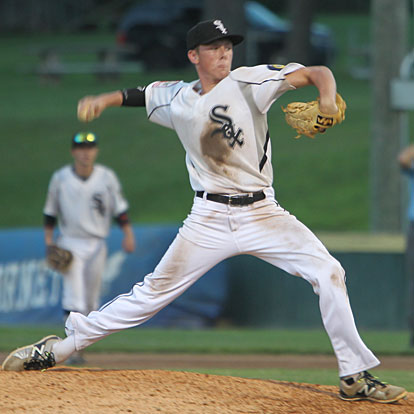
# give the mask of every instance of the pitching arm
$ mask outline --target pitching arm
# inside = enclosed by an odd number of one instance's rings
[[[125,89],[121,91],[116,91],[93,96],[86,96],[78,102],[77,114],[80,121],[89,122],[96,118],[98,118],[106,108],[124,106],[145,106],[145,88],[139,87],[137,88]]]

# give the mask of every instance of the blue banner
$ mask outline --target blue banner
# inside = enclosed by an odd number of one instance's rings
[[[61,308],[62,286],[62,276],[45,265],[45,250],[43,228],[7,230],[0,231],[0,324],[30,324],[34,323],[49,324],[59,324],[64,320]],[[102,304],[110,300],[118,294],[128,292],[136,282],[141,281],[147,273],[151,273],[160,260],[177,233],[178,225],[149,226],[133,226],[138,248],[133,254],[127,254],[122,250],[121,245],[123,235],[119,228],[114,227],[107,241],[108,247],[108,257],[102,285]],[[220,264],[206,274],[187,291],[145,324],[146,326],[169,327],[202,327],[211,326],[220,315],[227,296],[227,281],[226,262]]]

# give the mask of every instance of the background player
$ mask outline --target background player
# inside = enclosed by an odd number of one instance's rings
[[[59,247],[65,248],[73,253],[73,261],[68,271],[64,273],[63,282],[62,305],[66,319],[70,312],[78,312],[84,315],[99,308],[101,281],[107,254],[105,239],[108,235],[114,216],[124,234],[122,245],[126,252],[132,252],[135,247],[134,235],[127,216],[128,203],[122,195],[120,183],[115,173],[111,169],[95,163],[98,154],[97,137],[93,132],[80,132],[71,137],[73,164],[65,166],[54,173],[50,182],[44,209],[44,232],[46,247],[54,244],[54,229],[58,220],[60,233],[56,243]],[[84,362],[81,354],[74,354],[69,363],[78,364]]]
[[[224,259],[239,254],[251,254],[309,282],[319,296],[322,319],[338,360],[341,398],[349,401],[364,399],[383,402],[394,402],[406,396],[404,388],[383,384],[365,371],[378,365],[379,361],[362,341],[356,329],[346,290],[344,270],[311,231],[281,207],[274,197],[270,136],[267,124],[267,110],[286,91],[314,84],[319,93],[320,111],[326,114],[335,114],[338,110],[336,103],[336,83],[331,71],[325,67],[307,67],[294,63],[285,66],[275,65],[262,65],[250,68],[242,67],[231,72],[233,46],[241,42],[242,36],[230,33],[221,20],[212,20],[197,24],[187,34],[188,58],[195,66],[200,79],[190,83],[178,82],[155,82],[145,87],[86,97],[79,102],[78,115],[81,120],[93,120],[109,106],[145,106],[150,120],[176,131],[186,151],[186,162],[192,188],[195,192],[193,207],[175,239],[153,272],[149,274],[126,295],[121,295],[86,317],[78,313],[71,313],[66,324],[67,337],[62,341],[52,336],[11,353],[3,364],[3,368],[13,370],[46,368],[63,361],[76,349],[80,350],[114,332],[141,324],[181,294],[211,268]]]

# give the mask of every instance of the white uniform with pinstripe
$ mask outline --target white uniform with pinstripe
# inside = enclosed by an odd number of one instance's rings
[[[148,117],[152,121],[176,131],[186,151],[186,162],[192,187],[196,193],[192,209],[175,239],[156,268],[127,294],[120,296],[87,317],[76,313],[71,314],[66,325],[68,334],[74,334],[76,348],[80,350],[111,333],[143,323],[181,294],[211,268],[224,259],[240,254],[251,254],[309,282],[319,296],[322,319],[338,359],[340,377],[369,369],[380,363],[363,343],[356,329],[346,290],[344,270],[309,229],[281,207],[274,198],[270,143],[266,114],[272,103],[286,91],[292,88],[283,76],[301,67],[297,64],[290,64],[284,67],[269,65],[236,69],[206,94],[200,95],[198,82],[156,82],[146,87],[146,101]],[[234,196],[259,194],[258,201],[243,206],[236,200],[233,205],[210,200],[208,193]],[[281,139],[275,131],[274,138]]]

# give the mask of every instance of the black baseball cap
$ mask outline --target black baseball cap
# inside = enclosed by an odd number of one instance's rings
[[[187,33],[187,50],[193,49],[200,45],[204,44],[208,44],[213,42],[217,40],[225,39],[229,39],[234,45],[236,45],[242,42],[244,38],[242,35],[234,34],[230,34],[228,29],[225,26],[222,20],[216,19],[200,22],[191,28]]]
[[[75,134],[74,134],[72,138],[72,148],[87,147],[93,147],[97,146],[98,140],[97,135],[92,132],[79,132]]]

